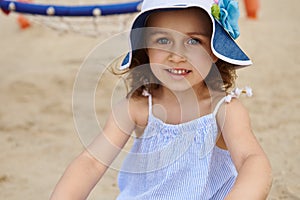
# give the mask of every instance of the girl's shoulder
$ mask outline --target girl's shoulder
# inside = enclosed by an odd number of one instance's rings
[[[146,126],[148,121],[149,107],[149,102],[148,97],[144,96],[140,96],[142,97],[132,98],[130,98],[128,99],[129,109],[130,114],[136,125],[140,127],[144,127]]]
[[[248,115],[248,111],[247,109],[240,99],[236,98],[233,98],[230,102],[226,102],[224,103],[225,109],[228,114],[244,115]]]
[[[248,110],[240,100],[236,98],[231,98],[233,99],[229,102],[224,102],[220,107],[217,113],[216,118],[219,126],[223,126],[222,127],[226,125],[232,128],[234,128],[238,127],[243,124],[250,124],[250,119]]]
[[[148,115],[148,101],[146,97],[142,97],[140,98],[124,98],[122,99],[117,103],[112,106],[112,111],[111,115],[114,122],[123,132],[130,133],[135,129],[138,127],[144,127],[147,125]]]

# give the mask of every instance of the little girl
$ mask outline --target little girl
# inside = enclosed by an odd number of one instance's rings
[[[119,174],[120,193],[117,200],[153,200],[176,199],[203,200],[210,199],[219,200],[224,199],[229,200],[257,200],[266,199],[271,186],[271,171],[269,161],[252,132],[248,113],[240,101],[236,98],[242,91],[229,92],[235,82],[235,69],[252,64],[250,60],[233,40],[239,35],[237,22],[238,14],[237,2],[233,0],[220,0],[216,2],[209,0],[144,0],[141,13],[134,20],[130,36],[131,50],[122,63],[122,69],[127,73],[131,88],[126,98],[114,107],[103,131],[86,150],[72,162],[57,185],[50,199],[85,199],[134,132],[136,137],[133,145],[124,162]]]

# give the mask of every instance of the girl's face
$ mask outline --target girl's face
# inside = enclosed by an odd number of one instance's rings
[[[217,58],[212,53],[210,45],[210,39],[212,31],[211,21],[208,15],[200,9],[194,8],[189,8],[187,9],[159,12],[151,14],[147,21],[146,40],[147,52],[149,59],[151,69],[155,76],[160,80],[163,85],[172,90],[177,91],[183,91],[203,83],[203,81],[209,72],[213,62],[216,62]]]

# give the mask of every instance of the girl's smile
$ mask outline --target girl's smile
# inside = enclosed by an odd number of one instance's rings
[[[167,70],[170,74],[180,76],[184,76],[191,72],[191,70],[183,69],[179,69],[173,68],[175,69],[167,69]]]
[[[172,68],[170,69],[166,69],[166,70],[171,76],[173,78],[176,80],[178,80],[185,79],[185,78],[188,74],[192,72],[191,70],[176,68]]]

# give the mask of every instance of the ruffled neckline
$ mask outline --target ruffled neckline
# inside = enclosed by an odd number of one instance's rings
[[[188,121],[186,122],[181,123],[177,124],[173,124],[164,122],[164,121],[152,114],[152,111],[149,115],[148,124],[150,120],[151,121],[152,121],[151,118],[156,121],[157,121],[161,124],[165,126],[172,127],[176,127],[189,126],[189,125],[197,123],[202,120],[209,118],[215,119],[214,113],[210,113],[199,117]]]

